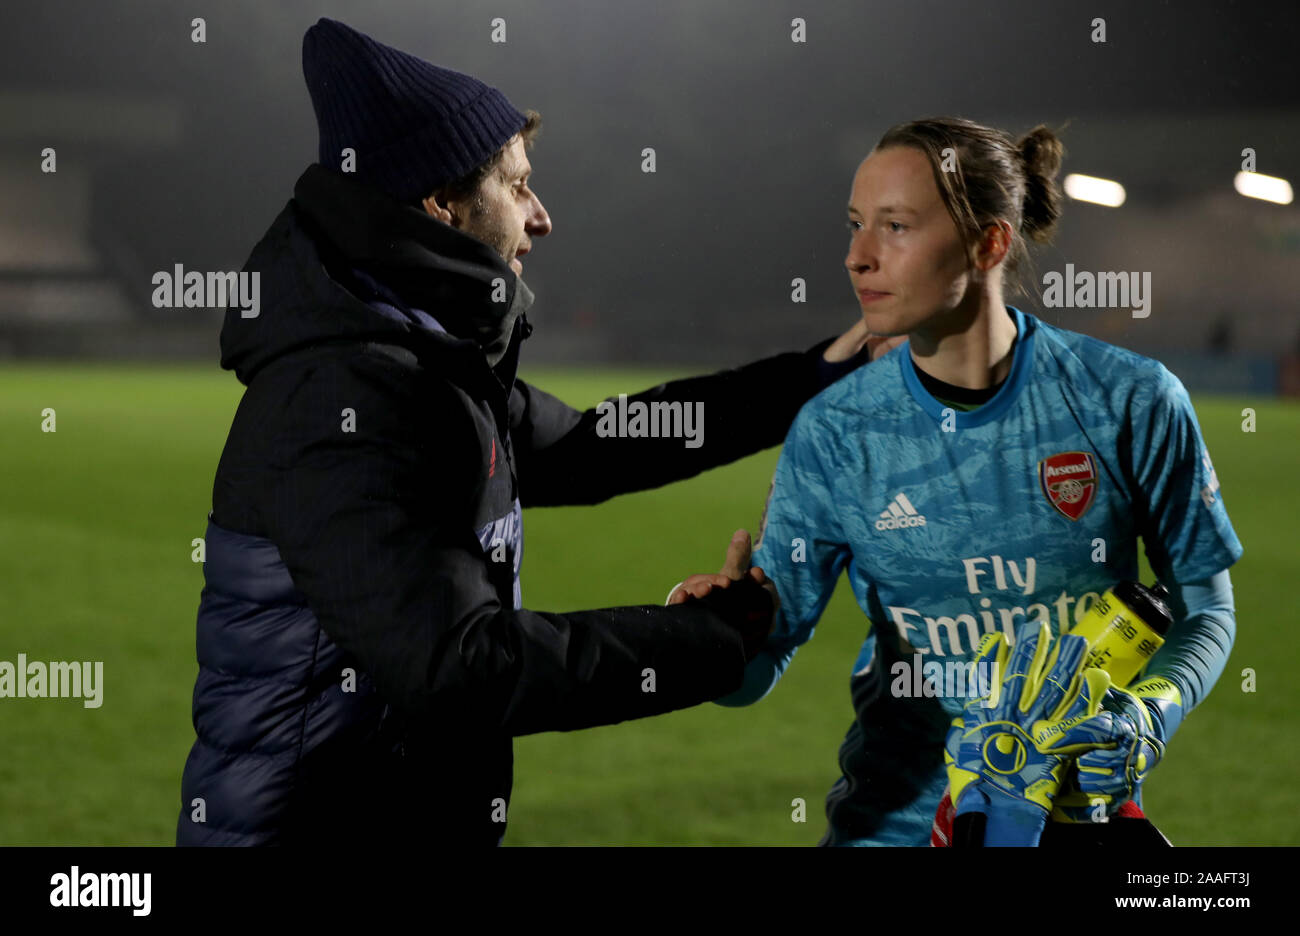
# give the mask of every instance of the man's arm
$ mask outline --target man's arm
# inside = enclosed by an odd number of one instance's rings
[[[324,360],[285,399],[284,428],[275,426],[273,468],[262,503],[270,537],[325,632],[370,676],[385,699],[408,715],[515,735],[609,724],[692,706],[737,688],[746,658],[740,631],[728,624],[754,609],[739,594],[677,608],[650,606],[553,613],[507,608],[499,602],[489,559],[476,539],[465,505],[472,500],[474,474],[485,462],[468,415],[452,392],[435,399],[437,382],[380,354],[346,354]],[[355,412],[355,432],[340,432],[339,413],[346,407]],[[655,672],[655,692],[643,691],[649,669]]]
[[[614,409],[604,422],[596,407],[581,412],[519,379],[511,395],[511,435],[519,463],[520,497],[524,507],[598,503],[620,494],[657,487],[736,460],[780,443],[802,404],[821,389],[869,359],[871,349],[864,347],[846,360],[826,361],[823,356],[835,339],[827,339],[805,352],[789,352],[714,374],[669,382],[627,397],[628,414],[634,413],[633,403],[645,406],[645,431],[667,425],[680,431],[669,437],[630,437],[604,434],[619,422],[618,397],[611,398]]]

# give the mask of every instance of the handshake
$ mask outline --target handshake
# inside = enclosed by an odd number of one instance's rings
[[[752,548],[748,531],[737,530],[729,545],[723,567],[718,574],[698,574],[690,576],[671,590],[665,605],[681,604],[693,600],[704,602],[743,638],[745,661],[754,659],[775,627],[775,615],[780,603],[776,588],[759,567],[750,568]]]

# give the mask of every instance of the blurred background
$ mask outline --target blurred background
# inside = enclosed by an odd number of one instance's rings
[[[522,375],[580,407],[675,376],[808,345],[848,327],[860,313],[845,273],[844,207],[855,167],[887,127],[918,116],[961,115],[1019,134],[1042,122],[1060,131],[1067,149],[1064,171],[1119,182],[1125,198],[1117,207],[1069,199],[1055,245],[1036,251],[1028,295],[1011,300],[1045,320],[1162,359],[1191,390],[1246,557],[1234,567],[1240,639],[1219,688],[1187,724],[1148,793],[1151,814],[1178,844],[1300,842],[1295,825],[1268,818],[1297,808],[1295,591],[1300,370],[1300,211],[1290,197],[1267,201],[1238,191],[1247,148],[1259,175],[1300,180],[1300,90],[1294,50],[1300,16],[1293,4],[1218,3],[848,2],[745,0],[413,2],[72,2],[8,3],[0,17],[0,520],[0,659],[105,660],[105,705],[92,712],[73,702],[0,699],[0,843],[167,844],[173,839],[194,675],[194,615],[203,573],[190,559],[191,538],[202,535],[217,460],[242,388],[217,362],[222,309],[154,308],[154,272],[238,270],[317,153],[316,123],[300,70],[302,33],[324,15],[435,63],[472,74],[543,116],[532,181],[555,226],[528,256],[526,278],[537,296]],[[814,843],[822,832],[821,799],[838,774],[834,752],[852,716],[846,678],[868,624],[842,587],[818,632],[773,696],[749,710],[700,709],[595,731],[521,739],[508,843]],[[776,450],[683,484],[587,509],[526,512],[525,605],[556,610],[658,601],[684,574],[718,566],[734,528],[756,529]],[[1065,269],[1151,273],[1150,312],[1042,308],[1041,275]],[[1265,667],[1258,694],[1241,692],[1241,667]],[[808,824],[790,822],[792,798],[807,799]],[[43,407],[59,412],[58,433],[39,431]],[[642,173],[642,148],[656,149],[657,172]],[[57,151],[57,173],[41,172],[44,148]],[[194,16],[205,18],[206,43],[191,42]],[[491,42],[494,17],[506,20],[506,43]],[[806,281],[806,303],[790,300],[794,278]],[[806,21],[806,42],[791,42],[793,19]],[[1241,431],[1244,408],[1256,412],[1257,431]]]
[[[238,270],[316,153],[317,129],[301,71],[301,34],[323,13],[438,64],[473,74],[544,116],[543,135],[529,158],[555,230],[530,256],[527,279],[539,297],[529,362],[724,362],[838,330],[857,313],[844,270],[843,208],[855,167],[887,126],[923,115],[957,114],[1020,133],[1040,122],[1065,129],[1066,171],[1119,181],[1128,196],[1119,209],[1072,201],[1054,248],[1039,253],[1038,270],[1150,271],[1153,283],[1152,315],[1139,322],[1125,311],[1041,310],[1048,320],[1150,353],[1199,356],[1180,371],[1188,382],[1274,390],[1278,355],[1300,346],[1300,211],[1236,193],[1243,148],[1254,149],[1258,172],[1296,181],[1300,170],[1300,87],[1293,50],[1300,14],[1289,4],[940,3],[696,2],[321,3],[220,1],[192,11],[169,2],[73,3],[7,4],[0,50],[0,354],[215,358],[219,310],[153,309],[150,298],[155,270]],[[57,148],[58,173],[39,172],[43,147]],[[206,44],[190,42],[192,16],[206,18]],[[789,301],[795,276],[807,281],[807,303]],[[490,42],[492,18],[506,20],[506,43]],[[657,172],[641,172],[641,150],[656,149]],[[790,41],[795,17],[806,20],[807,43]],[[1098,17],[1105,20],[1105,43],[1091,41]]]

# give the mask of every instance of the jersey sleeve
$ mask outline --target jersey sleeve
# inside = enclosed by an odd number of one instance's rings
[[[781,599],[773,630],[763,650],[747,664],[743,684],[736,692],[715,700],[718,704],[732,707],[752,704],[767,695],[781,677],[798,647],[810,639],[850,553],[837,511],[833,487],[825,467],[833,463],[827,450],[832,438],[822,427],[811,407],[805,407],[795,420],[782,450],[765,507],[758,543],[750,564],[759,567],[773,582]]]
[[[1232,565],[1244,552],[1229,520],[1218,481],[1193,408],[1183,383],[1161,364],[1134,399],[1131,416],[1133,476],[1136,488],[1135,505],[1140,533],[1151,568],[1166,585],[1203,581]]]
[[[1180,721],[1205,698],[1223,673],[1235,639],[1236,627],[1232,587],[1229,571],[1223,570],[1205,581],[1175,585],[1170,590],[1170,605],[1175,624],[1144,670],[1143,677],[1162,676],[1173,681],[1180,689],[1180,705],[1175,709],[1166,710],[1165,715],[1176,711]],[[1166,722],[1162,727],[1162,737],[1167,742],[1179,725]]]

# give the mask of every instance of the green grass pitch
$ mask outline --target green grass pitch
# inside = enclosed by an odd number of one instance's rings
[[[191,560],[191,540],[203,534],[213,475],[242,387],[218,368],[16,364],[0,372],[0,558],[0,659],[103,660],[103,706],[86,710],[79,700],[0,699],[0,844],[172,844],[179,805],[179,777],[190,744],[196,607],[203,573]],[[506,844],[814,844],[824,831],[823,797],[837,775],[836,750],[851,717],[848,674],[868,625],[842,581],[812,641],[802,648],[774,693],[753,707],[728,710],[715,705],[583,732],[542,734],[516,740],[515,784]],[[1278,401],[1197,397],[1195,402],[1245,557],[1232,569],[1239,635],[1226,671],[1212,695],[1186,722],[1146,791],[1147,811],[1176,844],[1300,844],[1297,737],[1300,552],[1296,545],[1300,500],[1300,405]],[[592,508],[528,510],[522,586],[526,607],[558,611],[663,601],[669,587],[690,572],[717,570],[734,529],[756,529],[778,448],[694,479]],[[527,378],[576,406],[649,387],[672,375],[656,371],[525,371]],[[41,433],[42,409],[56,410],[57,433]],[[1240,430],[1245,406],[1256,409],[1257,432]],[[807,802],[807,822],[791,821],[793,799]],[[1256,672],[1257,692],[1242,692],[1242,669]]]

